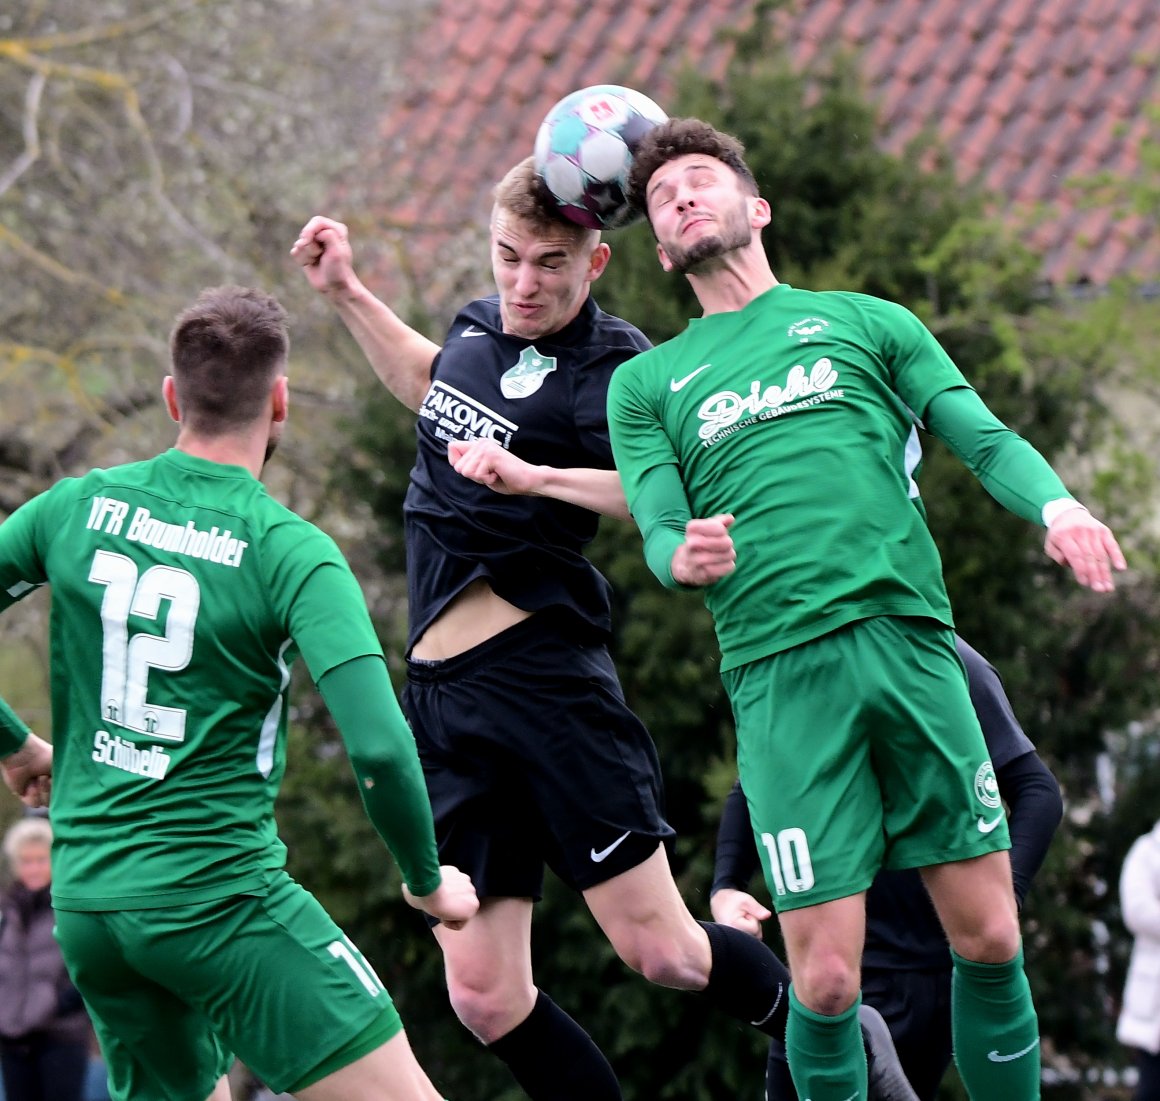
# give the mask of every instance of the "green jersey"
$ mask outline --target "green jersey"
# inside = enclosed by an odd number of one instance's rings
[[[705,589],[726,669],[795,646],[863,618],[882,615],[923,616],[953,626],[937,550],[913,499],[919,494],[912,475],[920,457],[916,425],[930,401],[941,392],[970,385],[922,323],[904,307],[858,293],[805,291],[781,283],[740,310],[696,318],[681,335],[623,364],[614,375],[609,394],[609,420],[615,456],[631,508],[648,473],[658,467],[675,464],[694,517],[733,513],[736,571]]]
[[[287,695],[292,660],[301,651],[315,680],[349,660],[382,653],[357,583],[334,542],[322,532],[275,501],[248,471],[171,450],[153,459],[66,479],[16,511],[0,528],[0,611],[41,584],[51,584],[51,682],[55,755],[52,812],[55,839],[53,896],[58,909],[92,910],[172,906],[263,889],[286,855],[275,829],[272,806],[284,771]]]

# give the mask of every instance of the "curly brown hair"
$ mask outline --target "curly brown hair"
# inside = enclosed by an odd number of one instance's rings
[[[689,154],[701,154],[721,161],[738,176],[744,188],[754,195],[759,193],[756,181],[744,158],[744,146],[739,140],[696,118],[672,118],[650,130],[641,140],[635,151],[628,182],[628,198],[634,207],[647,214],[647,185],[656,171],[670,161]]]

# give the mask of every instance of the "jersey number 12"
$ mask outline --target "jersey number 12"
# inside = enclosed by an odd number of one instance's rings
[[[150,566],[142,575],[133,560],[111,551],[97,550],[90,569],[89,581],[106,586],[101,605],[103,631],[101,713],[105,721],[166,741],[183,742],[185,734],[186,710],[151,704],[147,698],[149,670],[158,669],[173,672],[186,668],[192,656],[195,626],[200,606],[200,587],[195,577],[187,571],[163,565]],[[157,620],[163,599],[170,601],[163,634],[137,633],[130,637],[128,627],[129,615]]]

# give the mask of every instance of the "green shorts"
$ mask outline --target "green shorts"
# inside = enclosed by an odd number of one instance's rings
[[[911,868],[964,859],[1011,847],[994,773],[950,630],[930,619],[879,617],[859,621],[810,642],[722,673],[736,719],[739,771],[767,882],[777,911],[802,908],[867,890],[879,868]]]
[[[113,1101],[203,1101],[232,1063],[234,1054],[275,1092],[302,1086],[346,1064],[399,1033],[402,1025],[389,996],[372,969],[310,893],[282,872],[265,895],[247,894],[192,905],[117,911],[57,911],[55,931],[72,977],[88,1005],[107,1064]]]

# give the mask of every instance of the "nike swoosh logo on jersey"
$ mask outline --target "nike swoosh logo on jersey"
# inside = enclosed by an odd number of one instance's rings
[[[679,380],[671,379],[670,386],[672,392],[678,392],[688,383],[699,374],[710,367],[711,363],[706,363],[693,371]]]
[[[989,822],[985,820],[980,816],[977,821],[977,828],[982,834],[987,834],[993,831],[1003,820],[1004,816],[1001,814]]]
[[[594,848],[590,850],[590,856],[592,861],[598,863],[603,861],[622,843],[631,835],[631,831],[626,831],[625,833],[605,848],[599,851]]]
[[[987,1057],[989,1061],[997,1063],[1004,1063],[1016,1060],[1024,1056],[1034,1049],[1039,1043],[1039,1038],[1037,1037],[1033,1042],[1023,1049],[1012,1054],[1000,1055],[996,1049],[989,1052]]]
[[[471,337],[484,336],[488,335],[485,330],[477,329],[474,325],[470,325],[460,333],[461,337]]]

